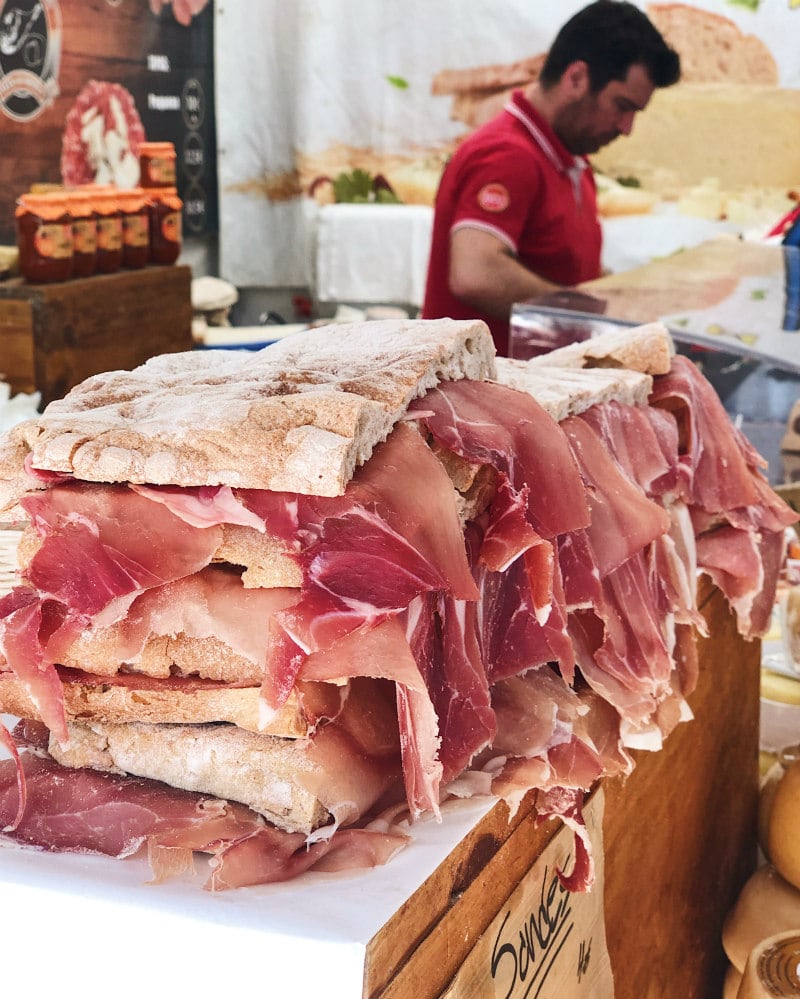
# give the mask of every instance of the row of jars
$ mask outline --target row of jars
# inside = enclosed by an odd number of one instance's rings
[[[148,264],[174,264],[180,254],[182,235],[182,202],[175,187],[120,189],[109,186],[86,185],[78,188],[26,193],[18,198],[16,212],[17,241],[20,273],[26,281],[33,283],[49,283],[93,275],[113,273],[123,268],[141,268]]]

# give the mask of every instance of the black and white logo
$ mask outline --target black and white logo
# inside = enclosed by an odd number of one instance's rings
[[[58,93],[58,76],[61,46],[61,11],[57,0],[0,0],[0,111],[15,121],[27,121],[36,117],[53,102]]]

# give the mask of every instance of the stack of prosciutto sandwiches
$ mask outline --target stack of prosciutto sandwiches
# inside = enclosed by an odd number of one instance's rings
[[[212,857],[208,887],[220,888],[287,879],[306,869],[338,870],[384,862],[405,843],[416,816],[438,812],[447,795],[494,794],[514,803],[534,789],[540,815],[560,815],[581,834],[581,799],[599,778],[631,770],[630,746],[655,747],[683,717],[696,679],[695,630],[704,628],[694,600],[698,570],[707,572],[726,594],[748,638],[766,630],[787,527],[795,518],[763,479],[761,459],[731,424],[713,390],[658,324],[604,336],[525,363],[497,358],[483,323],[442,320],[344,324],[300,334],[258,352],[198,352],[154,358],[140,368],[93,377],[0,440],[0,509],[23,522],[18,586],[0,601],[0,710],[21,720],[0,734],[11,756],[0,765],[0,823],[6,836],[35,847],[128,856],[145,846],[158,878],[190,867],[201,853]],[[591,883],[591,858],[580,848],[567,885],[577,889]]]

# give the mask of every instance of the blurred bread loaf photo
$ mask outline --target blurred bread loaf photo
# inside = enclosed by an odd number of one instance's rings
[[[742,215],[747,204],[775,206],[777,216],[788,208],[800,182],[800,91],[780,86],[779,70],[773,54],[763,39],[744,31],[730,18],[681,3],[652,3],[646,13],[681,58],[681,80],[676,86],[657,91],[630,136],[622,136],[592,157],[594,167],[611,178],[634,178],[641,188],[668,199],[689,198],[690,214],[728,217],[727,206],[734,197]],[[720,194],[712,206],[692,194],[711,180]]]
[[[720,82],[777,86],[779,82],[778,68],[770,49],[757,36],[744,32],[729,18],[682,3],[654,3],[647,6],[647,15],[672,48],[679,52],[681,60],[681,78],[684,83],[699,83]]]

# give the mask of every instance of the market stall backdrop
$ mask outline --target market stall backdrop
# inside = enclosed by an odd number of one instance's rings
[[[213,62],[213,8],[204,0],[0,0],[0,243],[14,244],[14,209],[17,196],[35,183],[76,184],[95,181],[129,188],[139,182],[138,145],[142,140],[175,142],[178,189],[184,201],[184,233],[201,237],[216,231],[216,153]]]
[[[430,194],[446,155],[476,120],[476,98],[526,78],[562,22],[584,4],[573,0],[410,0],[402,5],[372,0],[299,0],[291,5],[275,0],[255,4],[216,6],[217,103],[219,150],[221,268],[224,276],[239,286],[304,286],[309,279],[310,247],[318,205],[308,196],[315,180],[358,168],[385,175],[400,194],[428,187]],[[780,188],[786,173],[800,186],[800,149],[796,140],[800,111],[800,63],[797,59],[800,15],[798,0],[708,0],[690,4],[638,4],[650,13],[659,7],[683,46],[693,47],[690,80],[726,79],[754,94],[771,115],[761,128],[757,113],[742,105],[740,89],[733,92],[739,128],[714,140],[718,162],[732,163],[739,172],[772,163],[764,178]],[[752,144],[753,131],[773,144],[762,154]],[[724,46],[730,54],[721,61],[713,46]],[[682,158],[691,159],[693,142],[685,143]],[[774,107],[775,94],[789,102]],[[710,193],[694,191],[696,200]]]

